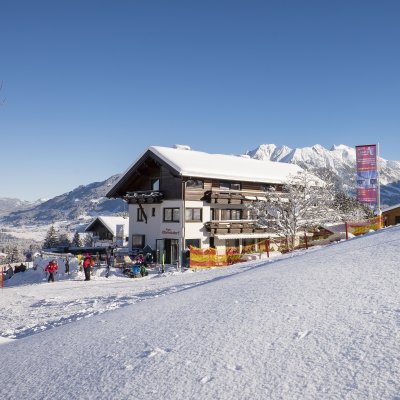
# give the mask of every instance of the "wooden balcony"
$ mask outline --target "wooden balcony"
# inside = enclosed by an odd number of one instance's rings
[[[217,235],[232,234],[249,234],[266,233],[268,230],[258,227],[255,220],[222,220],[218,221],[214,220],[205,223],[205,227],[211,236]]]
[[[208,203],[217,204],[235,204],[233,205],[248,204],[249,202],[260,201],[266,201],[265,192],[245,191],[228,191],[213,190],[205,192],[204,198]]]
[[[162,203],[163,199],[164,196],[162,192],[158,191],[148,190],[150,191],[143,191],[127,192],[125,196],[123,198],[130,204],[134,204],[155,203]]]

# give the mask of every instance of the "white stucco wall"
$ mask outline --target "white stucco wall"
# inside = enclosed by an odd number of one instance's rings
[[[139,208],[137,204],[129,204],[129,248],[132,248],[132,235],[136,234],[141,235],[145,235],[145,244],[150,245],[154,250],[156,247],[156,239],[182,239],[182,221],[184,217],[182,200],[167,200],[160,204],[143,204],[142,206],[147,216],[147,223],[144,221],[137,221],[137,209]],[[210,220],[210,205],[201,201],[185,201],[184,207],[189,208],[202,208],[202,222],[185,222],[184,227],[185,239],[200,239],[202,247],[207,247],[209,243],[208,233],[204,227],[204,223]],[[163,208],[180,208],[180,219],[179,223],[175,222],[163,222]],[[152,216],[152,208],[155,208],[155,217]]]
[[[182,200],[167,200],[160,204],[141,204],[147,216],[147,224],[145,220],[141,221],[137,221],[137,209],[139,208],[137,204],[129,204],[129,211],[130,220],[129,233],[129,248],[132,248],[132,235],[136,234],[141,235],[145,235],[145,243],[152,247],[154,249],[156,249],[156,239],[178,239],[181,237],[182,227]],[[163,208],[180,208],[180,222],[163,222]],[[155,216],[152,216],[152,209],[155,208]]]

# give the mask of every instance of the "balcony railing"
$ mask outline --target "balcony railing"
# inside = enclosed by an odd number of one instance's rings
[[[209,231],[211,236],[218,235],[229,234],[233,234],[266,233],[267,230],[256,225],[256,220],[213,220],[205,223],[206,231]]]
[[[253,191],[244,192],[242,191],[227,191],[213,190],[205,192],[205,200],[210,203],[219,204],[246,204],[250,202],[259,201],[266,201],[265,192]]]
[[[135,204],[139,203],[143,204],[144,203],[162,203],[164,195],[162,192],[158,191],[149,190],[147,191],[141,191],[127,192],[124,198],[128,203],[132,203]]]

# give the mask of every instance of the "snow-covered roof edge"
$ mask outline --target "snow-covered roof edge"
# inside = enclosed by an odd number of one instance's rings
[[[129,228],[129,218],[114,216],[99,216],[95,218],[94,218],[85,229],[86,233],[92,225],[98,220],[114,235],[112,236],[116,236],[116,225],[124,225],[124,228],[127,228],[127,232]],[[111,224],[111,220],[117,223],[114,224]],[[119,224],[116,222],[120,222],[120,224]]]
[[[237,181],[257,182],[264,183],[281,184],[286,182],[288,177],[303,171],[303,169],[297,165],[288,163],[260,160],[242,156],[221,154],[215,154],[174,147],[150,146],[136,158],[136,159],[119,178],[105,196],[110,197],[115,196],[118,190],[131,173],[147,153],[151,153],[158,159],[164,163],[179,176]]]
[[[400,203],[394,205],[381,210],[383,212],[381,213],[391,211],[397,208],[400,208]]]
[[[304,170],[298,165],[265,160],[259,160],[248,157],[233,155],[209,153],[198,151],[175,148],[156,146],[150,146],[149,150],[176,171],[180,176],[202,177],[214,179],[219,179],[273,183],[284,183],[288,175],[294,175]],[[223,165],[227,162],[232,162],[238,167],[236,171],[231,168],[226,169],[225,165],[218,171],[216,171],[211,161],[215,161],[218,158]],[[261,172],[256,167],[265,170],[269,167],[272,169],[266,174]],[[196,162],[198,158],[204,161],[200,169]],[[174,155],[182,155],[181,159]],[[172,155],[167,153],[174,153]]]

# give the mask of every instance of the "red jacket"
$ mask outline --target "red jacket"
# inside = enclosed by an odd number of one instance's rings
[[[86,256],[84,259],[83,263],[83,267],[86,268],[91,267],[94,263],[91,258],[90,256]]]
[[[58,265],[57,265],[51,261],[50,261],[46,267],[45,270],[45,272],[53,273],[58,270]]]

